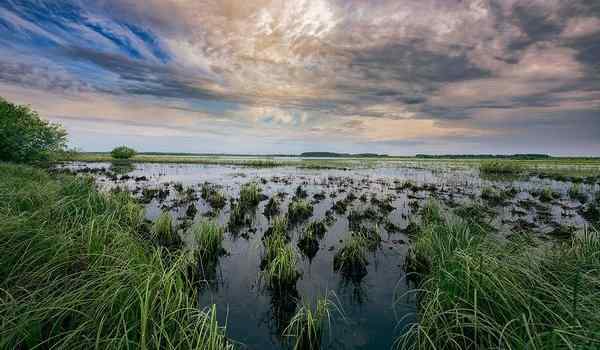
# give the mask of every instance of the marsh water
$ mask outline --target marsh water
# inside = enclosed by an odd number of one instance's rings
[[[281,334],[298,303],[329,294],[343,312],[333,312],[331,331],[325,341],[329,349],[386,349],[391,347],[395,338],[416,319],[413,286],[407,281],[403,266],[410,242],[406,229],[412,221],[418,222],[418,211],[432,196],[450,210],[473,203],[481,203],[490,210],[489,223],[496,229],[495,234],[503,238],[525,230],[535,235],[551,239],[556,232],[584,227],[587,223],[582,213],[587,203],[600,188],[598,184],[583,184],[577,187],[581,194],[576,198],[569,194],[573,183],[533,177],[491,179],[482,177],[477,169],[441,167],[434,170],[402,166],[387,166],[350,169],[302,169],[294,167],[254,168],[244,166],[181,164],[134,164],[118,166],[107,163],[71,163],[63,166],[75,172],[92,174],[100,188],[108,191],[117,187],[128,190],[141,199],[145,189],[162,190],[163,195],[145,200],[146,218],[152,222],[163,210],[169,210],[182,226],[179,233],[188,246],[193,246],[193,241],[186,233],[185,227],[190,221],[212,219],[226,227],[229,220],[229,200],[238,198],[242,184],[257,182],[262,189],[263,199],[250,216],[250,221],[238,230],[227,229],[223,246],[227,254],[220,257],[212,279],[202,286],[199,294],[201,305],[216,304],[221,323],[227,325],[227,335],[245,349],[278,349],[286,347],[285,337]],[[295,289],[284,295],[270,292],[261,277],[262,239],[272,220],[263,214],[268,199],[276,195],[281,201],[282,214],[299,189],[306,192],[306,199],[313,203],[313,217],[290,228],[292,243],[298,257],[298,268],[301,274]],[[354,212],[363,212],[370,208],[380,216],[376,221],[366,218],[364,224],[375,228],[383,238],[379,247],[370,253],[366,276],[359,280],[349,280],[333,270],[333,258],[350,234],[349,215]],[[327,219],[327,232],[319,242],[319,250],[310,258],[297,247],[298,237],[309,222]],[[225,193],[228,203],[222,210],[216,211],[198,194],[206,183]],[[500,201],[486,201],[480,197],[486,187],[511,194]],[[345,199],[349,206],[346,211],[331,211],[334,204]],[[555,197],[544,202],[539,195],[545,189],[551,189]],[[383,201],[392,206],[385,210],[380,206]],[[189,205],[198,209],[190,216]]]

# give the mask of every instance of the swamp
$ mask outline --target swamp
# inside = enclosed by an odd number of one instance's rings
[[[507,171],[504,162],[498,172],[493,171],[494,163],[479,167],[451,161],[443,163],[404,161],[365,162],[360,160],[344,161],[343,166],[335,166],[336,160],[322,159],[318,169],[289,165],[290,160],[278,166],[212,164],[68,162],[52,167],[52,172],[91,177],[100,191],[107,193],[130,193],[144,208],[143,228],[161,245],[173,250],[197,252],[197,264],[194,273],[199,303],[203,307],[216,306],[216,319],[236,347],[254,349],[277,349],[295,344],[288,328],[304,304],[322,299],[333,306],[325,334],[319,341],[325,348],[338,349],[352,348],[359,349],[390,348],[417,322],[420,278],[423,270],[415,256],[414,243],[430,221],[453,215],[485,232],[491,241],[524,244],[532,250],[561,244],[573,239],[598,221],[600,183],[594,166],[577,167],[577,173],[588,172],[589,176],[570,176],[535,172]]]

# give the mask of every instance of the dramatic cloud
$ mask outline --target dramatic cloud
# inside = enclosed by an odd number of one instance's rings
[[[146,150],[283,153],[325,149],[355,152],[417,153],[542,152],[561,154],[600,154],[600,2],[587,0],[251,0],[5,0],[0,5],[0,96],[33,106],[49,119],[62,122],[71,132],[73,144],[87,150],[107,149],[118,143],[128,143]]]

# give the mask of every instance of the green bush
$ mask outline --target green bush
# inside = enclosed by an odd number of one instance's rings
[[[66,147],[66,138],[67,134],[62,126],[41,119],[38,114],[27,106],[23,106],[10,103],[0,97],[0,160],[19,163],[27,163],[43,161],[48,161],[56,154],[64,151]]]
[[[133,149],[126,146],[115,147],[111,152],[111,154],[112,158],[117,159],[129,159],[136,155],[136,151]]]

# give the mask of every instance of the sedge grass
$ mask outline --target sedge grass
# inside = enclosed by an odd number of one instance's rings
[[[165,250],[143,241],[139,231],[141,216],[132,199],[125,194],[110,195],[98,193],[90,181],[70,176],[51,177],[43,171],[23,166],[0,164],[0,224],[3,236],[0,247],[0,349],[191,349],[228,349],[232,347],[225,337],[223,328],[217,324],[215,307],[204,310],[198,309],[196,291],[188,288],[188,282],[184,274],[185,260],[176,252],[172,259],[164,260]]]
[[[268,263],[264,273],[268,282],[269,287],[274,290],[285,290],[291,288],[293,288],[300,275],[296,268],[297,260],[295,252],[290,245],[285,245],[276,249],[273,259]]]
[[[366,255],[366,251],[368,244],[368,238],[364,235],[360,233],[350,233],[349,237],[345,242],[343,247],[338,251],[334,257],[334,270],[340,272],[344,277],[359,281],[368,273],[366,267],[368,263]]]
[[[218,225],[215,221],[207,220],[203,220],[193,224],[189,230],[195,239],[199,255],[201,259],[214,260],[218,257],[222,249],[222,242],[224,238],[224,229]]]
[[[332,312],[335,311],[344,317],[340,307],[336,304],[328,297],[321,297],[316,300],[314,307],[307,303],[302,304],[291,319],[289,324],[284,331],[284,335],[293,339],[293,350],[316,350],[321,348],[325,332],[331,328],[333,317]]]
[[[163,244],[171,244],[177,241],[178,236],[174,229],[174,225],[172,215],[167,211],[163,211],[158,217],[155,221],[152,227],[152,231],[153,237]]]
[[[255,207],[259,204],[261,200],[262,190],[258,184],[254,182],[250,182],[245,184],[241,186],[240,191],[240,201],[241,205],[245,208],[251,208]]]
[[[600,316],[597,311],[600,306],[600,247],[598,232],[589,231],[576,235],[567,242],[553,246],[522,249],[525,245],[517,240],[506,242],[497,241],[478,229],[472,229],[467,222],[450,217],[446,222],[427,224],[418,234],[411,253],[415,271],[422,275],[418,293],[418,322],[412,325],[396,342],[396,347],[402,349],[593,349],[600,348]]]

